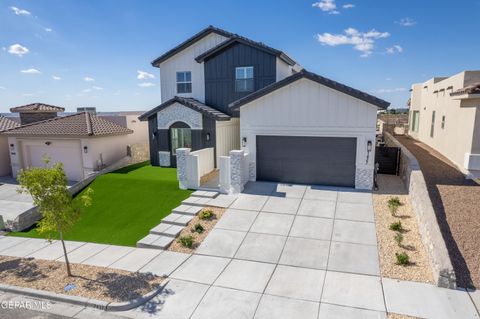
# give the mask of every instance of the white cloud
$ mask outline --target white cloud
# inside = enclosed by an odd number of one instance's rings
[[[10,9],[17,15],[31,15],[31,13],[29,11],[22,9],[19,8],[14,6],[11,6]]]
[[[29,51],[29,49],[17,43],[18,44],[14,44],[9,47],[8,51],[10,54],[20,56],[20,57],[28,53]]]
[[[55,80],[61,80],[61,77],[54,75],[52,75],[52,79]]]
[[[387,32],[380,32],[373,29],[367,32],[360,32],[353,28],[349,28],[344,31],[344,34],[333,34],[329,33],[317,34],[316,38],[321,44],[331,46],[348,45],[352,45],[355,50],[362,52],[361,57],[367,57],[372,54],[375,43],[376,40],[389,37],[391,35]]]
[[[138,84],[139,87],[143,87],[148,88],[146,87],[151,87],[155,86],[155,84],[151,82],[145,82]]]
[[[0,86],[0,90],[6,90],[6,87]]]
[[[414,26],[417,22],[411,18],[407,17],[405,18],[403,18],[399,21],[397,23],[403,26],[407,27]]]
[[[40,74],[41,72],[39,70],[32,68],[28,69],[22,70],[19,72],[26,74]]]
[[[92,86],[92,89],[97,90],[103,90],[103,87],[96,86]]]
[[[390,47],[386,49],[386,53],[388,54],[392,54],[399,53],[403,52],[403,48],[399,45],[395,45],[392,47]]]
[[[155,77],[154,75],[145,71],[138,70],[137,73],[137,79],[142,80],[154,79]]]
[[[390,93],[403,92],[407,90],[406,88],[383,88],[385,89],[380,89],[372,91],[374,93]]]
[[[51,32],[54,30],[51,28],[45,28],[44,30],[47,32]]]
[[[335,1],[336,0],[321,0],[318,2],[316,2],[312,4],[312,7],[316,7],[320,9],[324,12],[326,12],[330,14],[338,14],[340,13],[336,10],[337,8]]]
[[[95,79],[87,76],[88,77],[84,77],[83,80],[87,82],[91,82],[95,81]]]
[[[345,9],[351,9],[355,7],[355,5],[350,3],[346,4],[345,3],[342,7]]]

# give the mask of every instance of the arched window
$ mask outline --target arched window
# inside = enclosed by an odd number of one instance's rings
[[[169,130],[170,132],[170,146],[172,154],[175,155],[177,148],[192,148],[192,144],[191,129],[186,123],[182,122],[176,122],[171,125]]]

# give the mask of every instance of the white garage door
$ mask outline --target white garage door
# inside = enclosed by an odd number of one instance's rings
[[[42,167],[45,165],[43,161],[44,156],[47,155],[50,159],[52,164],[59,162],[63,163],[65,173],[68,179],[72,181],[78,181],[82,179],[82,165],[80,147],[76,143],[61,145],[54,145],[57,143],[53,142],[50,146],[44,145],[26,145],[27,155],[27,166],[32,167]]]

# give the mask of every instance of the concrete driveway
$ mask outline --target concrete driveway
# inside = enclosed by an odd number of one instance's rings
[[[26,194],[20,194],[17,192],[18,186],[15,180],[11,178],[2,177],[0,180],[0,227],[2,219],[5,224],[23,223],[27,221],[26,219],[32,215],[27,213],[32,211],[35,206],[33,205],[33,201],[30,195]],[[24,221],[19,221],[19,217],[24,213]]]

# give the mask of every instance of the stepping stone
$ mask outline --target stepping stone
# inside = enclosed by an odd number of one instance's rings
[[[187,205],[194,206],[198,206],[202,207],[206,206],[207,202],[208,202],[212,199],[211,198],[199,197],[190,197],[183,201],[182,200],[182,204]]]
[[[150,234],[160,235],[172,237],[174,238],[177,237],[184,228],[183,226],[167,224],[165,223],[160,223],[160,224],[150,230]]]
[[[165,250],[163,249],[169,248],[168,247],[174,239],[173,237],[163,236],[161,235],[149,234],[137,242],[137,247],[142,248],[147,248],[160,249]]]
[[[203,208],[199,206],[183,205],[183,204],[173,209],[172,212],[173,213],[188,215],[197,215],[202,209]]]
[[[218,192],[210,191],[205,191],[197,190],[191,194],[191,196],[196,197],[209,198],[211,199],[216,197],[220,194]]]
[[[185,226],[192,220],[194,216],[188,215],[179,214],[175,213],[171,213],[164,218],[162,219],[162,223],[167,224],[183,226]]]

